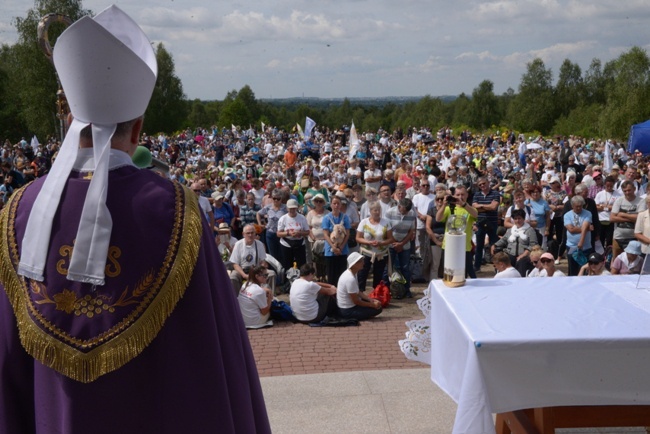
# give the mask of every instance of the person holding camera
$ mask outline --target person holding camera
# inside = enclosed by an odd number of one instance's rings
[[[437,221],[444,224],[451,215],[466,215],[467,219],[465,231],[466,235],[466,275],[471,278],[476,278],[476,273],[473,266],[472,257],[472,227],[478,216],[478,211],[471,204],[467,203],[468,193],[467,189],[463,184],[456,187],[453,197],[449,195],[445,197],[442,204],[438,209],[436,216]],[[442,248],[444,258],[445,239],[443,238]]]

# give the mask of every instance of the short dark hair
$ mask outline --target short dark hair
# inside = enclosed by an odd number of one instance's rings
[[[304,263],[300,268],[300,277],[305,276],[313,274],[315,274],[316,270],[313,264],[309,263]]]
[[[517,217],[520,217],[525,219],[526,215],[526,211],[522,209],[515,209],[511,212],[511,216],[513,219]]]

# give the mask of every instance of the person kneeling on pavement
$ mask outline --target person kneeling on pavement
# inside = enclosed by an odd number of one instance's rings
[[[292,283],[290,291],[290,303],[293,314],[300,322],[309,323],[319,323],[327,316],[335,316],[337,313],[336,297],[337,288],[330,284],[318,282],[314,282],[316,270],[313,264],[307,263],[300,266],[300,277]]]
[[[357,274],[364,266],[364,256],[357,252],[353,252],[348,256],[347,261],[348,269],[339,277],[337,289],[337,303],[339,310],[339,315],[344,319],[350,319],[365,320],[380,314],[382,311],[381,303],[377,299],[372,299],[360,291],[357,279]]]

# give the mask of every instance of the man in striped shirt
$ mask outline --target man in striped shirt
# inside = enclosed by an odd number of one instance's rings
[[[474,266],[474,271],[479,271],[483,258],[483,252],[485,245],[485,237],[488,236],[489,240],[489,246],[493,245],[498,239],[497,235],[498,223],[498,208],[500,201],[500,196],[497,191],[491,189],[487,178],[481,176],[476,183],[480,190],[474,195],[472,205],[478,212],[476,240],[476,248]]]
[[[402,190],[402,196],[399,200],[398,205],[389,209],[385,214],[385,218],[389,221],[393,236],[396,241],[389,248],[390,260],[393,268],[401,273],[405,279],[406,297],[412,297],[410,290],[410,268],[409,264],[411,252],[414,245],[416,217],[412,201],[404,197],[404,190]],[[392,272],[389,269],[388,273]]]

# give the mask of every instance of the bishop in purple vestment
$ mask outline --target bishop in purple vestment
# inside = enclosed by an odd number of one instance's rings
[[[0,215],[0,433],[267,433],[270,429],[256,367],[238,306],[225,269],[192,192],[149,171],[137,169],[131,161],[142,125],[142,116],[106,118],[91,107],[96,103],[103,111],[107,100],[95,94],[89,105],[78,104],[72,90],[71,107],[74,118],[53,172],[16,192]],[[119,50],[124,50],[139,38],[121,38],[118,44],[110,39],[134,23],[114,6],[93,19],[87,17],[70,26],[56,42],[64,47],[72,40],[72,49],[59,55],[59,63],[96,52],[95,44],[108,44],[111,61],[125,66],[138,60],[122,59]],[[67,75],[57,63],[55,46],[55,63],[65,90],[90,75],[90,80],[124,80],[124,70],[107,79],[103,70],[95,74]],[[131,88],[111,90],[110,83],[86,85],[83,96],[96,87],[114,95],[134,93]],[[143,68],[128,77],[138,82],[139,73],[151,89],[154,81]],[[147,59],[147,43],[142,43],[139,56]],[[90,61],[88,68],[103,68]]]

